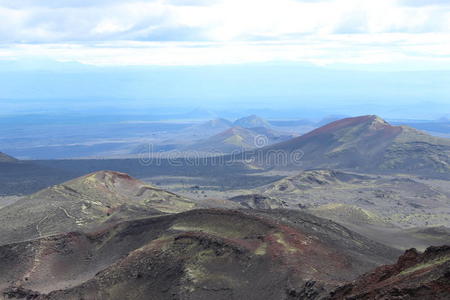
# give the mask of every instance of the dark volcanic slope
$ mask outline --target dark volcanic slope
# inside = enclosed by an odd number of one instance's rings
[[[187,199],[177,195],[143,183],[123,173],[108,171],[99,171],[46,189],[26,197],[11,205],[0,209],[0,244],[10,243],[52,234],[83,229],[109,221],[131,217],[135,218],[139,216],[153,214],[174,213],[193,209],[196,205]]]
[[[441,247],[430,247],[421,255],[414,249],[406,251],[404,255],[400,257],[397,263],[393,265],[380,267],[374,271],[363,276],[357,280],[336,290],[329,299],[332,300],[355,299],[365,299],[369,300],[376,299],[416,299],[418,300],[431,299],[435,300],[440,299],[445,300],[450,299],[450,246],[445,246]]]
[[[450,140],[431,136],[411,128],[403,126],[393,126],[376,116],[361,116],[363,117],[348,118],[331,123],[302,136],[264,149],[265,153],[270,153],[276,151],[282,151],[289,153],[301,150],[304,154],[301,168],[338,168],[367,171],[390,172],[406,172],[418,174],[449,176],[450,172]],[[263,163],[267,163],[268,159],[266,157]],[[269,160],[272,165],[277,163]]]
[[[279,211],[259,211],[196,210],[179,214],[155,217],[121,223],[104,230],[85,234],[73,233],[44,238],[0,247],[0,269],[9,271],[0,273],[0,289],[10,297],[29,296],[34,295],[41,299],[196,299],[316,299],[345,281],[350,280],[380,264],[391,262],[398,253],[392,249],[370,241],[334,223],[299,212]]]
[[[17,159],[16,159],[1,152],[0,153],[0,163],[17,162]]]

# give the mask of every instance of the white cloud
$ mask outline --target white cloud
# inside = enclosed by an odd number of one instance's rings
[[[305,34],[407,32],[450,32],[450,8],[436,5],[420,7],[400,5],[398,1],[388,0],[344,0],[322,1],[270,0],[220,0],[214,1],[194,0],[110,1],[29,1],[21,0],[4,2],[0,1],[3,32],[15,32],[14,39],[9,35],[2,34],[0,38],[5,42],[23,41],[28,42],[49,42],[110,40],[119,37],[110,35],[117,32],[120,39],[133,40],[152,40],[151,30],[146,29],[177,28],[185,32],[184,28],[192,28],[203,31],[210,40],[222,41],[261,38],[283,39],[285,36]]]
[[[310,62],[321,65],[334,64],[371,64],[405,62],[412,63],[422,61],[450,63],[450,56],[448,52],[450,48],[450,34],[428,34],[419,36],[411,34],[363,34],[359,35],[324,35],[320,37],[306,37],[301,41],[218,42],[139,42],[121,41],[81,44],[18,44],[0,47],[0,58],[12,58],[19,59],[37,57],[53,59],[60,61],[73,61],[95,65],[190,65],[231,64],[255,62],[284,61]]]
[[[34,55],[95,64],[197,64],[245,62],[277,60],[303,60],[325,63],[348,61],[370,62],[417,58],[434,60],[437,53],[442,60],[449,54],[447,41],[450,34],[450,8],[446,1],[432,0],[428,2],[420,0],[337,0],[322,1],[304,0],[153,0],[149,1],[139,0],[124,1],[112,0],[91,1],[79,0],[20,0],[12,1],[0,0],[0,40],[3,47],[0,52],[3,58],[17,58]]]
[[[450,2],[447,0],[400,0],[399,3],[399,4],[407,6],[423,7],[424,6],[450,6]]]

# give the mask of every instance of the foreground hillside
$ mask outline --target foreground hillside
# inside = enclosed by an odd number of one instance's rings
[[[449,247],[429,248],[424,254],[411,250],[392,265],[400,254],[400,249],[417,245],[421,248],[450,243],[449,224],[450,193],[448,187],[450,142],[404,127],[392,126],[376,116],[364,116],[336,121],[301,137],[258,150],[262,152],[303,153],[301,165],[277,165],[278,161],[239,161],[231,168],[223,157],[205,159],[205,166],[177,165],[188,160],[162,161],[160,165],[146,166],[143,160],[66,161],[56,163],[81,172],[86,168],[96,172],[47,188],[28,196],[4,199],[0,203],[0,271],[0,294],[9,299],[242,299],[447,299],[449,294]],[[139,181],[124,173],[95,170],[107,164],[132,169],[147,180],[159,183],[171,181],[178,188],[177,193]],[[4,170],[33,164],[6,159],[0,165]],[[228,137],[219,135],[218,144],[229,143]],[[228,126],[225,121],[207,126]],[[300,171],[310,166],[327,168]],[[253,133],[246,143],[255,139]]]
[[[384,299],[415,299],[420,300],[424,299],[443,300],[449,299],[450,295],[450,246],[444,246],[442,247],[430,247],[423,253],[418,253],[415,249],[411,249],[401,256],[396,264],[387,266],[382,266],[350,283],[341,287],[332,293],[328,300],[361,299],[361,300]]]
[[[67,182],[62,184],[53,186],[23,198],[13,204],[0,209],[0,244],[26,240],[52,234],[85,229],[107,222],[116,222],[121,219],[134,218],[141,216],[156,215],[181,212],[195,208],[196,204],[185,198],[139,181],[123,173],[108,171],[100,171]]]
[[[268,211],[196,210],[178,214],[145,218],[112,225],[102,230],[83,233],[70,233],[47,237],[0,247],[0,269],[9,271],[0,273],[0,290],[11,298],[56,299],[148,299],[149,295],[154,299],[315,299],[336,287],[381,264],[392,262],[399,253],[395,250],[369,240],[334,223],[304,213],[280,210]]]
[[[414,247],[422,250],[432,245],[450,244],[450,185],[449,181],[428,179],[411,176],[372,175],[350,172],[327,170],[308,170],[293,176],[289,176],[270,184],[228,199],[243,207],[254,209],[275,209],[280,208],[306,211],[317,216],[334,221],[350,229],[379,242],[404,250]]]
[[[221,201],[212,199],[193,200],[144,183],[123,173],[108,171],[95,172],[43,190],[0,209],[0,270],[8,270],[0,273],[0,295],[7,299],[118,299],[168,299],[327,299],[352,299],[353,295],[362,295],[378,293],[376,282],[384,279],[372,278],[369,272],[382,265],[393,263],[400,254],[399,250],[385,245],[396,245],[399,236],[391,235],[385,240],[376,238],[385,231],[360,231],[373,225],[388,231],[392,225],[384,219],[362,209],[338,205],[308,207],[300,193],[307,191],[310,195],[328,187],[335,196],[338,190],[354,190],[360,185],[362,191],[386,184],[393,184],[403,191],[414,193],[413,188],[418,182],[396,181],[386,177],[327,170],[313,170],[280,180],[262,188],[262,195],[248,194]],[[435,289],[418,295],[446,295],[447,265],[441,268],[441,260],[447,261],[446,254],[432,259],[416,259],[416,266],[409,265],[415,276],[421,276],[423,267],[433,275],[417,281],[406,281],[403,273],[406,269],[394,276],[395,286],[408,291],[410,284],[421,289],[437,277],[444,290]],[[411,229],[411,234],[441,236],[447,232],[428,229]],[[213,207],[219,204],[224,207],[246,207],[251,209],[197,209],[203,207]],[[380,295],[391,294],[391,281],[387,280]],[[326,219],[332,219],[350,226],[353,230]],[[371,281],[366,284],[358,284],[368,276]],[[305,207],[310,212],[327,218],[321,218],[305,212]],[[425,244],[430,244],[429,239],[422,239]]]
[[[281,167],[299,167],[299,165],[291,165],[293,161],[281,161],[276,157],[270,157],[275,153],[282,151],[289,154],[295,151],[302,153],[301,169],[316,168],[349,169],[354,171],[400,173],[410,173],[450,178],[450,140],[431,136],[427,134],[406,126],[393,126],[376,116],[362,116],[360,117],[348,118],[333,122],[304,135],[276,145],[266,147],[262,153],[266,155],[255,156],[256,163]]]

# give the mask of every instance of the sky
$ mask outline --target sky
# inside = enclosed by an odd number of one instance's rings
[[[0,60],[73,62],[99,66],[190,65],[208,65],[277,62],[307,62],[322,66],[375,69],[387,65],[396,70],[423,70],[450,69],[450,0],[183,0],[151,0],[147,1],[125,0],[0,0]]]
[[[199,108],[225,110],[230,107],[251,112],[256,110],[271,111],[283,109],[291,117],[308,115],[305,110],[320,114],[336,113],[348,115],[380,113],[393,118],[436,118],[450,114],[450,0],[139,0],[0,0],[0,116],[4,114],[88,109],[98,111],[111,109],[144,111],[158,108],[175,111]]]

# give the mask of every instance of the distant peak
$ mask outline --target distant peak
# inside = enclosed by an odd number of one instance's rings
[[[370,128],[374,130],[381,129],[388,127],[392,127],[388,122],[378,116],[374,115],[370,115],[372,116],[369,116]]]
[[[380,117],[376,115],[370,115],[369,117],[373,122],[377,122],[385,124],[389,124],[389,123]]]
[[[234,123],[235,126],[239,126],[245,128],[250,128],[263,127],[270,128],[271,126],[268,121],[256,115],[249,115],[251,116],[244,117],[237,120]]]
[[[380,124],[389,125],[386,121],[379,117],[375,115],[363,115],[365,116],[360,116],[341,119],[331,123],[325,126],[332,125],[340,125],[338,124],[353,126],[351,125],[366,124],[372,124],[376,123]]]
[[[339,120],[335,121],[323,126],[316,129],[300,137],[302,139],[320,134],[337,132],[339,130],[347,128],[358,127],[363,127],[367,130],[371,132],[385,130],[397,132],[399,127],[395,127],[391,125],[381,118],[375,115],[363,115],[365,116],[352,117]]]
[[[364,124],[377,127],[377,128],[381,125],[382,127],[391,126],[390,124],[380,117],[376,115],[363,115],[365,116],[352,117],[339,120],[336,121],[328,124],[329,125],[325,125],[325,127],[339,127],[354,126]]]

